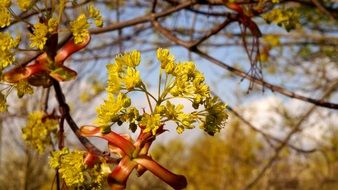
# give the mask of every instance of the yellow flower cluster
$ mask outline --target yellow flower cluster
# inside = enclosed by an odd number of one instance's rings
[[[9,9],[10,5],[11,5],[11,1],[9,0],[0,0],[0,28],[2,28],[8,26],[10,23],[11,18],[11,14],[8,9]]]
[[[133,90],[134,88],[139,86],[140,85],[142,81],[141,80],[139,71],[136,70],[136,68],[140,63],[140,52],[138,51],[132,51],[116,56],[114,64],[109,64],[107,65],[108,75],[108,82],[107,91],[114,94],[118,93],[120,90],[125,89],[129,91]]]
[[[58,29],[58,23],[59,25],[57,18],[52,17],[52,19],[51,17],[48,21],[48,32],[52,34],[52,33],[56,33]]]
[[[166,73],[171,74],[173,74],[173,72],[176,66],[175,61],[175,59],[173,55],[171,54],[170,53],[168,49],[164,49],[160,48],[157,51],[157,57],[161,64],[161,69],[164,69]]]
[[[87,39],[89,38],[89,33],[88,29],[90,25],[89,24],[85,15],[86,14],[80,14],[77,18],[77,19],[71,22],[70,25],[70,29],[74,37],[74,40],[76,44],[79,44],[83,42]]]
[[[46,146],[46,145],[50,144],[50,137],[51,133],[56,132],[58,124],[58,120],[57,119],[46,116],[45,115],[42,111],[31,112],[30,114],[27,121],[26,125],[22,130],[22,136],[26,143],[34,147],[37,151],[41,153],[45,150]]]
[[[58,151],[54,151],[49,159],[49,165],[53,168],[58,169],[67,186],[77,189],[81,189],[102,190],[102,184],[105,178],[109,172],[105,171],[107,167],[105,163],[99,164],[95,164],[92,168],[88,168],[84,163],[85,152],[81,151],[71,151],[67,148],[62,148],[64,149]]]
[[[161,123],[160,118],[161,120],[160,114],[149,114],[145,113],[142,117],[142,118],[139,124],[141,126],[144,128],[144,132],[151,132],[154,136],[156,133],[156,132],[161,125]]]
[[[161,64],[161,68],[168,74],[175,76],[175,81],[170,91],[171,94],[175,97],[179,96],[190,97],[192,98],[194,103],[194,107],[198,107],[198,105],[202,104],[204,100],[210,96],[209,88],[204,81],[205,79],[202,73],[197,70],[193,62],[184,62],[176,64],[174,56],[170,54],[169,50],[161,48],[157,50],[157,57]]]
[[[108,96],[107,100],[96,109],[97,113],[97,117],[95,123],[99,125],[102,129],[104,131],[110,131],[110,125],[113,123],[117,122],[118,124],[122,124],[122,123],[127,121],[128,120],[131,124],[136,122],[137,117],[138,118],[139,114],[137,109],[133,107],[130,107],[131,103],[131,102],[130,98],[126,95],[122,93],[119,93],[116,97],[112,94],[108,92]]]
[[[184,63],[177,64],[177,65],[173,74],[176,78],[174,85],[170,92],[174,97],[179,96],[192,97],[193,99],[194,107],[198,107],[198,105],[203,103],[204,100],[210,96],[209,88],[204,81],[205,79],[203,75],[203,74],[196,70],[195,66],[193,62],[182,62]]]
[[[99,10],[92,5],[91,4],[88,8],[89,16],[90,17],[94,20],[95,25],[98,27],[102,27],[103,25],[103,19],[101,14]]]
[[[13,39],[10,35],[9,33],[1,33],[0,31],[0,74],[2,70],[14,62],[15,58],[14,54],[13,53],[13,49],[17,47],[19,45],[20,39],[20,38]]]
[[[49,163],[52,168],[59,169],[59,171],[62,177],[67,185],[68,186],[73,187],[71,186],[82,184],[85,180],[83,170],[85,170],[85,165],[83,164],[84,158],[85,153],[81,151],[76,151],[70,152],[68,148],[64,148],[63,150],[57,151],[52,152],[52,155],[49,160]]]
[[[30,42],[30,47],[34,48],[35,47],[41,50],[43,49],[45,44],[47,40],[48,28],[48,26],[42,23],[36,23],[34,26],[34,30],[33,34],[29,34],[29,39],[31,43]]]
[[[222,102],[216,97],[212,97],[214,98],[207,99],[204,105],[205,105],[206,117],[201,121],[203,121],[200,126],[200,128],[204,129],[208,134],[213,135],[217,132],[219,132],[227,119],[228,119],[228,114],[226,110],[226,105]]]
[[[160,113],[162,117],[166,117],[167,121],[168,120],[174,121],[177,125],[176,131],[180,134],[185,130],[183,129],[190,129],[195,127],[193,125],[196,121],[197,123],[198,115],[197,116],[196,112],[188,113],[184,113],[183,110],[184,106],[181,104],[179,104],[176,106],[169,101],[167,101],[165,106],[163,105],[157,106],[154,111]]]
[[[89,33],[88,29],[90,26],[89,22],[88,24],[88,19],[90,19],[94,20],[95,25],[99,27],[102,27],[103,25],[103,19],[101,14],[99,10],[92,5],[89,5],[88,8],[87,13],[88,11],[88,18],[84,13],[79,15],[75,20],[70,22],[70,30],[72,33],[74,37],[74,40],[76,44],[79,44],[87,40],[88,39],[90,34]]]
[[[105,126],[110,124],[112,122],[117,122],[119,118],[119,115],[120,111],[130,106],[130,99],[124,94],[120,93],[116,98],[112,94],[108,94],[108,98],[104,102],[104,104],[100,105],[101,106],[97,108],[97,116],[96,123],[101,126]]]
[[[136,70],[136,68],[140,62],[140,52],[136,51],[133,51],[122,54],[115,57],[115,62],[112,64],[107,64],[108,76],[107,86],[108,98],[104,103],[97,108],[97,118],[95,122],[105,130],[109,130],[108,126],[115,122],[119,124],[128,121],[130,122],[131,129],[134,129],[135,123],[139,115],[138,110],[133,107],[129,107],[131,103],[130,98],[126,96],[127,95],[119,92],[123,90],[131,91],[138,87],[142,84],[139,71]]]
[[[0,113],[3,112],[7,111],[7,105],[6,98],[0,91]]]
[[[208,134],[213,134],[219,131],[223,126],[228,117],[226,110],[226,106],[216,98],[212,98],[208,86],[202,73],[197,70],[193,62],[187,62],[175,63],[175,57],[166,49],[158,49],[157,53],[157,57],[161,64],[160,80],[163,73],[166,75],[163,90],[159,84],[159,95],[157,99],[148,91],[144,83],[142,83],[139,72],[135,69],[140,63],[140,52],[136,51],[129,52],[119,55],[115,59],[115,64],[107,64],[108,76],[108,84],[107,86],[108,98],[97,110],[98,115],[96,123],[104,127],[109,126],[114,122],[121,124],[126,121],[130,121],[130,130],[135,131],[137,125],[146,132],[151,132],[153,136],[158,133],[160,128],[168,121],[174,122],[178,125],[176,129],[178,133],[182,133],[186,129],[194,128],[198,123]],[[147,97],[151,113],[144,112],[141,116],[135,107],[128,108],[130,105],[130,99],[120,92],[124,90],[128,92],[135,91],[139,91],[144,92]],[[201,105],[205,108],[189,113],[183,112],[184,107],[182,104],[174,105],[170,100],[176,97],[183,98],[192,102],[192,106],[197,110]],[[157,103],[153,111],[150,99],[151,98]],[[124,102],[129,102],[126,106]]]
[[[157,50],[157,57],[161,64],[161,68],[165,71],[168,76],[174,79],[172,83],[168,85],[169,92],[174,97],[186,98],[192,102],[192,106],[197,110],[201,104],[206,109],[199,112],[183,113],[183,105],[178,105],[176,106],[167,101],[166,106],[160,106],[155,110],[165,110],[161,112],[161,116],[173,121],[178,125],[176,129],[178,133],[182,133],[184,129],[188,129],[193,128],[195,123],[200,123],[200,127],[210,134],[218,132],[226,120],[228,116],[226,111],[226,107],[223,103],[212,98],[210,93],[209,86],[205,83],[205,79],[202,73],[197,70],[193,62],[187,62],[175,63],[175,59],[168,49],[160,49]]]
[[[26,94],[33,94],[33,88],[29,85],[27,81],[22,80],[18,82],[15,86],[16,90],[17,90],[17,94],[19,98],[23,97]]]
[[[49,35],[54,33],[57,32],[58,28],[58,20],[55,18],[53,17],[48,20],[47,25],[43,23],[36,23],[34,26],[34,30],[33,34],[29,34],[29,39],[31,43],[30,42],[30,47],[35,48],[35,47],[41,50],[43,50],[44,47],[46,42]]]
[[[285,28],[288,32],[289,31],[296,28],[300,21],[300,17],[299,13],[295,10],[290,8],[286,9],[282,8],[276,8],[263,15],[263,17],[266,21],[268,23],[274,23],[281,27]]]
[[[17,0],[18,7],[23,11],[27,10],[30,6],[32,1],[30,0]]]

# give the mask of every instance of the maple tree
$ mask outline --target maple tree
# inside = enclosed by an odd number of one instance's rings
[[[46,151],[52,152],[48,163],[56,172],[55,176],[56,189],[65,187],[91,189],[102,189],[106,180],[112,189],[124,189],[132,171],[136,170],[139,176],[148,170],[176,190],[185,188],[187,184],[186,178],[182,175],[175,174],[162,166],[153,159],[149,150],[154,141],[160,138],[173,124],[177,133],[197,127],[212,136],[221,131],[227,121],[229,112],[239,116],[237,112],[228,106],[210,90],[203,73],[197,67],[193,61],[177,61],[172,52],[160,46],[177,45],[189,51],[189,57],[193,53],[249,82],[248,93],[257,91],[257,83],[263,89],[269,89],[291,98],[297,99],[314,105],[304,115],[304,119],[318,107],[338,110],[338,104],[331,101],[338,84],[336,76],[323,74],[325,85],[321,85],[321,80],[312,88],[323,94],[320,98],[310,97],[296,93],[283,87],[270,83],[263,77],[264,67],[268,67],[271,77],[275,75],[273,65],[267,63],[279,59],[275,49],[283,46],[283,35],[267,34],[262,28],[262,23],[275,24],[287,31],[317,30],[326,34],[336,30],[336,4],[331,1],[281,1],[277,0],[239,1],[212,0],[194,1],[177,1],[173,0],[136,2],[132,1],[56,1],[0,0],[0,72],[1,78],[0,101],[0,112],[7,112],[11,107],[10,98],[16,94],[18,98],[37,95],[34,91],[41,89],[47,93],[43,109],[32,110],[28,115],[26,125],[22,129],[23,140],[31,147],[42,153]],[[79,127],[73,118],[62,84],[74,82],[76,78],[89,77],[91,73],[81,71],[81,67],[70,64],[68,60],[86,63],[96,59],[103,60],[112,59],[113,63],[106,64],[100,71],[107,70],[107,80],[103,88],[100,84],[93,85],[94,93],[83,98],[88,100],[104,92],[107,96],[96,109],[97,115],[95,121]],[[229,38],[235,38],[234,43],[243,48],[247,71],[225,63],[207,51],[217,46],[228,47],[224,44],[210,43],[211,39],[222,39],[229,34],[225,30],[238,23]],[[159,64],[159,70],[157,94],[152,92],[138,68],[141,62],[141,52],[136,50],[124,51],[124,44],[138,42],[143,47],[150,46],[157,58],[151,61]],[[335,62],[334,55],[336,44],[320,45],[326,38],[309,37],[310,43],[319,44],[319,49],[306,46],[296,48],[295,52],[306,59],[314,52],[321,56],[329,57]],[[283,140],[264,136],[280,143],[268,165],[248,184],[248,188],[254,185],[274,161],[303,122],[302,118]],[[182,12],[192,13],[192,27],[171,27],[166,22],[166,18]],[[65,122],[86,150],[80,150],[65,144]],[[160,45],[156,40],[149,42],[138,35],[150,29],[170,41]],[[135,106],[130,94],[142,93],[146,98],[148,108],[140,109]],[[120,134],[115,131],[115,125],[127,126],[132,133],[139,133],[135,140],[127,134]],[[106,140],[108,147],[106,151],[102,151],[90,141],[93,136]],[[91,57],[85,52],[98,52],[107,50],[117,44],[115,52],[108,51],[106,58],[102,55]],[[197,17],[203,17],[205,23],[209,17],[215,18],[210,28],[201,27]],[[122,14],[130,8],[144,10],[147,14],[141,15],[136,12],[132,14]],[[109,20],[109,13],[115,13],[116,23]],[[177,104],[173,99],[186,100],[187,104]],[[53,99],[59,104],[49,108]],[[288,66],[282,65],[279,69],[287,70]],[[54,89],[54,96],[50,96],[50,89]],[[133,26],[133,31],[124,29]],[[333,23],[333,27],[326,27],[329,23]],[[186,111],[187,107],[194,111]],[[24,32],[12,32],[20,30]]]

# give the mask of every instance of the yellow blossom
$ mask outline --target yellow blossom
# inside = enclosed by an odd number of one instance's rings
[[[73,189],[81,189],[100,190],[103,188],[102,185],[107,176],[111,171],[109,167],[105,162],[101,163],[97,163],[92,167],[87,167],[84,162],[85,162],[84,158],[86,153],[83,151],[71,151],[67,148],[63,148],[62,150],[57,151],[53,151],[49,160],[49,164],[53,169],[58,169],[61,175],[67,186]]]
[[[0,113],[3,112],[7,111],[7,105],[5,96],[0,92]]]
[[[130,52],[129,52],[116,56],[115,61],[116,64],[121,65],[125,65],[131,67],[135,67],[139,65],[141,60],[140,53],[140,52],[135,50]]]
[[[118,75],[119,74],[110,74],[109,77],[107,84],[107,88],[106,89],[108,93],[117,94],[121,88],[121,80]]]
[[[22,80],[18,82],[15,87],[16,87],[17,91],[18,98],[19,97],[21,98],[23,96],[25,95],[23,94],[33,94],[33,88],[29,85],[27,81]]]
[[[59,24],[57,19],[53,17],[52,19],[51,17],[48,21],[48,30],[50,33],[54,33],[57,32],[58,27],[58,23]]]
[[[263,42],[266,44],[272,46],[270,47],[275,47],[280,45],[280,40],[279,36],[275,35],[265,35],[263,38]]]
[[[193,96],[195,105],[198,104],[199,104],[206,98],[210,96],[209,86],[204,83],[204,77],[201,73],[197,71],[193,80]]]
[[[166,113],[166,109],[168,109],[163,105],[157,105],[155,108],[155,113],[157,113],[161,115],[161,116],[165,114]]]
[[[0,0],[0,7],[2,7],[9,8],[11,4],[11,0]]]
[[[115,64],[107,64],[108,76],[108,82],[107,86],[108,98],[97,110],[98,115],[96,123],[105,128],[101,131],[106,131],[110,130],[110,125],[116,122],[120,125],[125,122],[129,121],[129,128],[134,133],[138,125],[146,132],[150,132],[154,135],[158,134],[158,129],[165,124],[163,122],[171,121],[177,124],[176,131],[181,134],[185,129],[189,129],[193,128],[199,123],[202,129],[211,135],[217,132],[219,132],[228,117],[226,110],[226,106],[218,99],[211,96],[209,87],[205,82],[205,78],[201,72],[197,70],[195,65],[192,61],[177,63],[174,62],[174,58],[167,49],[157,49],[157,57],[161,63],[161,67],[165,72],[167,80],[163,88],[160,92],[158,101],[154,96],[150,96],[156,100],[155,110],[150,113],[145,113],[140,117],[137,109],[133,107],[129,108],[131,102],[129,98],[122,94],[117,95],[121,90],[136,91],[143,91],[148,95],[149,91],[145,88],[135,89],[141,82],[139,71],[136,70],[136,66],[140,63],[140,53],[136,51],[129,52],[118,55],[115,59]],[[200,110],[189,113],[183,112],[184,107],[182,104],[174,105],[170,100],[175,97],[183,98],[192,102],[192,107]],[[174,97],[166,97],[171,95]],[[163,105],[164,101],[167,104]],[[198,107],[203,106],[203,108]]]
[[[183,113],[182,111],[184,107],[182,104],[179,104],[176,106],[169,101],[167,101],[166,104],[166,114],[165,116],[169,119],[177,119],[179,115]]]
[[[176,65],[175,64],[175,59],[173,55],[172,55],[168,49],[164,49],[160,48],[157,51],[157,58],[160,62],[161,64],[161,68],[165,70],[167,74],[168,73],[171,74],[174,70]]]
[[[119,71],[120,73],[121,67],[117,64],[107,64],[108,76],[107,87],[107,91],[108,93],[117,94],[121,88],[121,80],[119,76]]]
[[[30,47],[34,48],[35,47],[41,50],[43,49],[45,44],[47,40],[48,27],[44,24],[42,23],[38,23],[34,25],[34,32],[33,34],[29,34],[29,38],[31,42],[30,45]]]
[[[289,8],[275,8],[270,11],[262,15],[262,16],[266,21],[268,23],[276,23],[277,25],[282,27],[289,31],[296,28],[299,24],[300,17],[299,12],[298,13],[295,9]]]
[[[107,100],[96,109],[97,113],[97,117],[95,121],[96,123],[104,128],[108,126],[113,122],[117,122],[119,118],[119,115],[120,111],[124,109],[130,105],[130,98],[126,96],[127,95],[121,93],[116,97],[112,94],[108,93],[108,96]]]
[[[0,28],[6,27],[6,26],[10,25],[11,15],[8,9],[4,7],[0,7]]]
[[[189,75],[187,76],[189,77],[194,76],[195,74],[196,68],[194,63],[190,61],[186,62],[183,62],[177,65],[177,67],[176,67],[174,72],[175,76]]]
[[[15,59],[13,49],[17,47],[20,41],[20,38],[14,39],[12,38],[8,32],[4,33],[1,33],[0,31],[0,71],[2,70],[11,64],[12,64]]]
[[[205,107],[207,112],[207,117],[206,115],[205,120],[200,127],[204,129],[208,134],[213,135],[217,132],[219,132],[222,127],[224,126],[225,122],[228,118],[228,114],[226,110],[226,105],[222,102],[216,97],[212,97],[214,98],[208,98],[205,103]]]
[[[194,128],[193,122],[194,123],[196,121],[197,117],[196,115],[191,113],[189,114],[183,113],[179,113],[181,114],[178,114],[177,120],[178,120],[180,124],[177,126],[176,130],[180,135],[184,130],[185,129],[190,129]]]
[[[92,5],[91,4],[88,8],[89,16],[90,17],[95,20],[94,21],[94,22],[97,27],[102,27],[103,25],[103,19],[101,14],[99,10]]]
[[[8,11],[9,6],[10,8],[11,2],[10,0],[0,0],[0,28],[2,28],[8,26],[10,24],[11,14],[9,10]]]
[[[181,76],[177,76],[176,80],[173,87],[171,88],[170,92],[174,97],[181,96],[185,96],[183,95],[189,96],[193,91],[191,83],[189,80],[188,75],[179,75]]]
[[[43,112],[38,111],[36,112],[31,112],[29,116],[26,125],[22,130],[22,136],[26,143],[34,147],[37,151],[41,153],[45,150],[47,144],[50,144],[50,133],[55,132],[57,128],[58,120],[53,118],[46,117]]]
[[[70,29],[74,37],[74,40],[76,44],[78,44],[84,42],[89,36],[89,30],[88,32],[89,25],[87,19],[87,17],[83,14],[82,14],[78,16],[76,20],[72,21],[70,24]]]
[[[17,0],[17,3],[20,9],[23,11],[27,10],[30,6],[31,4],[31,0]]]
[[[140,125],[144,127],[144,132],[150,132],[154,135],[155,135],[158,129],[161,125],[161,123],[160,118],[161,120],[160,114],[154,114],[150,115],[146,113],[145,113],[142,118],[140,122]]]
[[[139,71],[137,71],[133,68],[129,67],[127,68],[126,77],[125,75],[123,82],[124,80],[125,85],[128,90],[131,90],[136,87],[141,83],[140,75]]]
[[[64,150],[52,152],[52,156],[49,161],[50,165],[54,168],[58,168],[61,175],[67,185],[67,186],[71,186],[80,184],[84,182],[85,181],[85,177],[83,172],[85,169],[85,165],[83,164],[84,156],[84,152],[79,151],[75,151],[71,152],[66,148],[62,149]]]

